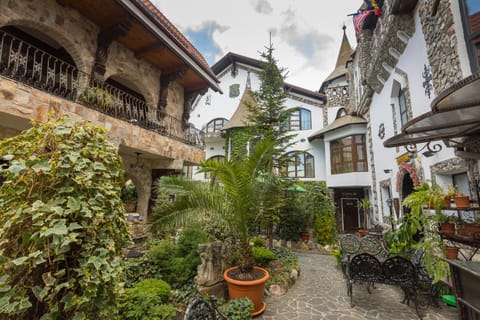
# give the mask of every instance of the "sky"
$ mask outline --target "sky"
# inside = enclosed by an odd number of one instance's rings
[[[363,0],[235,0],[151,0],[160,10],[189,40],[202,54],[211,66],[227,53],[232,52],[261,60],[260,54],[268,45],[271,32],[274,55],[280,67],[285,67],[288,71],[286,82],[314,91],[318,90],[322,82],[334,69],[343,34],[342,25],[346,25],[347,36],[353,49],[356,43],[351,17],[346,15],[356,12]]]

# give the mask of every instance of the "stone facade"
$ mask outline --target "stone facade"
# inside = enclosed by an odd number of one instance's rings
[[[420,1],[419,13],[423,32],[427,46],[427,53],[430,64],[433,77],[433,86],[436,93],[438,94],[449,86],[462,79],[462,74],[457,49],[457,44],[459,40],[456,33],[450,1],[448,0],[440,0],[437,13],[434,17],[430,16],[433,0]]]
[[[59,115],[68,114],[75,120],[86,120],[104,127],[110,130],[110,140],[119,147],[123,162],[123,168],[126,172],[126,177],[131,178],[137,187],[138,199],[137,211],[141,214],[142,219],[146,218],[152,185],[151,169],[173,169],[179,171],[183,168],[184,162],[193,163],[198,163],[206,157],[204,151],[167,137],[95,111],[77,103],[72,102],[9,79],[0,76],[0,111],[23,122],[23,127],[32,119],[38,121],[46,121],[50,112],[54,112]],[[135,149],[150,154],[149,159],[142,158],[141,163],[144,167],[140,170],[134,170],[130,167],[136,160],[132,155],[122,154],[122,146]],[[5,126],[0,128],[0,137],[14,135],[19,130]]]

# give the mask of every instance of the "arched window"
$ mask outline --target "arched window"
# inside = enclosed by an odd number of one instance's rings
[[[295,178],[315,178],[314,169],[314,156],[306,152],[291,152],[286,155],[290,158],[287,164],[286,168],[288,177]]]
[[[225,157],[221,155],[216,155],[218,156],[213,156],[208,159],[209,160],[211,160],[219,162],[224,162],[225,158]],[[209,179],[211,178],[211,174],[207,172],[205,174],[205,179]]]
[[[208,123],[205,129],[205,132],[208,133],[212,133],[220,131],[223,127],[225,125],[228,123],[228,120],[224,118],[216,118]]]
[[[288,127],[289,131],[293,131],[308,130],[312,128],[311,119],[311,111],[303,108],[299,108],[291,113],[290,112],[289,125]]]
[[[336,118],[337,119],[347,115],[346,109],[345,108],[341,108],[337,111]]]

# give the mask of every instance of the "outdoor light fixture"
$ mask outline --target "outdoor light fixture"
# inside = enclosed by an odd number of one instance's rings
[[[345,87],[342,89],[342,92],[344,95],[347,94],[347,91]]]
[[[335,88],[332,90],[332,95],[335,96],[337,95],[337,92]]]
[[[141,154],[140,152],[135,152],[136,156],[136,162],[130,166],[132,170],[133,169],[135,170],[139,170],[143,169],[143,164],[140,164],[140,160],[139,158]]]

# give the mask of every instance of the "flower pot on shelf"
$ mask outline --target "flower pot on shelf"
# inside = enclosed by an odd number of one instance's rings
[[[256,316],[260,314],[265,310],[266,306],[263,300],[264,296],[264,290],[266,281],[269,279],[269,272],[262,268],[255,266],[254,269],[258,271],[263,272],[264,276],[258,279],[254,280],[238,280],[234,279],[230,276],[230,272],[235,271],[239,267],[232,267],[225,270],[224,274],[224,278],[227,283],[229,295],[230,299],[240,298],[244,297],[248,297],[252,302],[254,306],[253,314],[251,315]]]
[[[454,200],[456,208],[465,209],[465,208],[469,208],[470,205],[469,196],[458,195],[454,197]]]
[[[447,246],[446,248],[445,246],[445,258],[448,259],[458,259],[458,255],[459,249],[458,247]]]
[[[478,239],[478,238],[480,235],[480,225],[473,223],[464,223],[460,228],[458,233],[459,233],[460,236],[468,238],[473,238]]]
[[[455,224],[451,222],[443,222],[440,226],[440,231],[445,234],[449,235],[453,235],[455,232]]]

